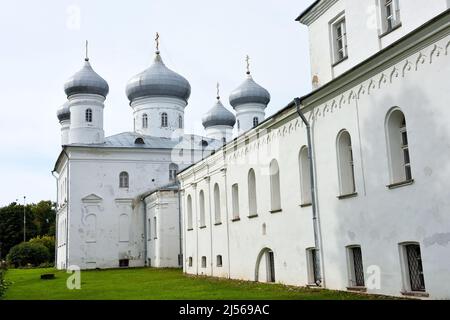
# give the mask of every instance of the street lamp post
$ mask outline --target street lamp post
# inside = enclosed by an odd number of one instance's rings
[[[26,196],[22,197],[24,198],[23,211],[23,220],[24,226],[23,241],[26,242],[26,213],[25,206]]]

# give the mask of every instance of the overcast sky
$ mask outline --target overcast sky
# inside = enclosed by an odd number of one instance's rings
[[[89,39],[89,55],[92,66],[109,84],[110,92],[105,102],[104,127],[106,136],[125,131],[132,131],[132,113],[125,94],[126,83],[132,76],[148,67],[153,58],[155,49],[154,37],[157,30],[160,34],[160,49],[162,58],[167,66],[187,78],[191,85],[192,93],[185,111],[185,131],[203,134],[200,118],[214,103],[216,81],[220,82],[222,102],[231,110],[228,100],[229,93],[242,82],[245,76],[245,55],[249,53],[252,74],[255,80],[271,92],[272,99],[266,112],[270,115],[286,105],[294,97],[307,93],[311,89],[307,28],[294,20],[313,0],[185,0],[71,1],[57,0],[51,1],[15,0],[2,2],[0,13],[1,48],[0,53],[0,207],[27,195],[27,203],[56,198],[56,184],[51,172],[60,150],[60,127],[55,114],[57,109],[66,99],[63,89],[64,81],[82,66],[84,55],[84,41]]]

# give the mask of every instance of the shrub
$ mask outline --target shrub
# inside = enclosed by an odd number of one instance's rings
[[[49,260],[45,262],[53,263],[54,262],[55,252],[55,237],[53,236],[43,235],[45,236],[38,236],[29,240],[30,243],[36,244],[40,244],[44,246],[48,249],[49,253]]]
[[[48,261],[50,256],[49,251],[44,245],[37,243],[24,242],[13,247],[12,247],[6,258],[9,264],[15,267],[19,267],[26,266],[29,264],[33,266],[37,266],[40,264]]]
[[[0,260],[0,299],[6,290],[7,284],[5,279],[4,281],[4,276],[6,272],[6,262]]]

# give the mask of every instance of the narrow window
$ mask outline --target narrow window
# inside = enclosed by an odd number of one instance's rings
[[[119,187],[122,188],[129,188],[129,176],[127,172],[121,172],[119,176]]]
[[[280,183],[280,178],[278,162],[274,159],[273,159],[270,164],[270,182],[271,204],[271,211],[276,211],[281,210],[281,204]]]
[[[222,137],[222,144],[226,144],[226,137]]]
[[[249,216],[252,216],[257,215],[257,207],[256,184],[255,173],[253,169],[250,169],[248,175],[248,188],[249,208]]]
[[[192,200],[191,195],[188,195],[187,200],[187,226],[188,230],[192,230],[193,226],[193,219],[192,204]]]
[[[364,287],[365,284],[364,279],[364,271],[362,257],[361,246],[351,246],[347,248],[348,257],[349,273],[349,279],[350,287]]]
[[[171,163],[169,166],[169,179],[170,181],[174,181],[176,180],[176,176],[178,171],[178,165],[174,164],[176,163]]]
[[[388,150],[388,156],[390,164],[391,183],[393,184],[412,180],[412,176],[408,141],[408,137],[404,113],[398,109],[396,109],[388,114],[386,124],[386,131]]]
[[[336,22],[332,24],[333,48],[334,46],[334,63],[338,63],[347,57],[347,44],[346,25],[345,18],[341,18]]]
[[[238,184],[233,184],[232,187],[232,201],[233,215],[233,219],[239,219],[239,197]]]
[[[148,128],[148,118],[147,114],[143,114],[142,119],[142,127],[144,128]]]
[[[347,195],[355,193],[356,189],[355,187],[354,168],[352,148],[350,134],[345,130],[338,134],[337,141],[337,151],[338,167],[340,190],[340,195]]]
[[[306,250],[307,256],[307,265],[308,279],[308,283],[312,285],[320,285],[321,280],[320,279],[320,269],[318,255],[319,253],[317,249],[313,248],[309,248]]]
[[[381,4],[382,18],[382,23],[383,33],[387,33],[393,30],[396,26],[400,24],[400,13],[399,4],[398,0],[380,0]]]
[[[217,259],[216,263],[217,267],[222,267],[222,255],[217,255]]]
[[[180,114],[178,117],[178,125],[181,130],[183,127],[183,118]]]
[[[154,220],[153,223],[154,230],[153,231],[154,235],[154,239],[157,239],[157,218],[155,215],[153,219]]]
[[[238,131],[240,128],[240,122],[241,121],[237,120],[237,125]]]
[[[202,189],[199,194],[200,220],[200,227],[204,227],[206,226],[205,211],[205,201],[204,192]]]
[[[151,227],[152,227],[151,223],[151,219],[149,217],[148,220],[147,230],[148,236],[148,241],[152,240],[151,239]]]
[[[258,117],[254,117],[253,120],[253,127],[254,127],[258,126],[259,122]]]
[[[191,267],[192,267],[193,263],[193,259],[194,258],[190,257],[188,259],[188,266]]]
[[[161,118],[161,127],[167,127],[168,125],[168,118],[167,113],[162,113]]]
[[[300,149],[299,155],[299,164],[300,180],[301,202],[302,205],[307,205],[311,204],[311,189],[310,164],[308,154],[308,148],[305,146]]]
[[[207,263],[206,256],[202,256],[201,261],[201,266],[202,268],[206,268]]]
[[[220,197],[220,192],[218,184],[216,183],[214,187],[214,200],[215,218],[215,222],[216,224],[220,224],[221,222],[221,216]]]
[[[86,122],[92,122],[92,109],[88,108],[90,109],[86,109],[85,114],[85,118]]]
[[[425,285],[420,247],[418,243],[407,243],[401,245],[401,253],[402,255],[401,260],[403,264],[404,288],[405,286],[406,291],[412,292],[416,291],[423,292],[425,291]]]

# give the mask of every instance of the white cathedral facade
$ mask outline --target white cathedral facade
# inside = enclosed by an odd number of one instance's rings
[[[248,70],[246,80],[228,97],[236,115],[225,107],[218,96],[216,104],[203,116],[206,137],[187,134],[183,132],[184,112],[191,92],[188,81],[165,66],[157,50],[153,65],[129,81],[126,91],[133,111],[134,131],[103,137],[103,111],[108,90],[107,82],[94,72],[87,58],[84,67],[65,83],[68,100],[58,112],[63,148],[53,169],[58,187],[57,244],[57,267],[106,268],[133,266],[182,267],[185,273],[239,279],[392,295],[450,299],[450,199],[446,193],[450,188],[450,141],[449,108],[450,4],[448,0],[425,2],[417,0],[318,0],[304,11],[296,20],[309,27],[310,41],[312,92],[300,98],[286,97],[286,106],[265,120],[265,109],[270,100],[270,93],[254,81]],[[231,140],[234,128],[238,136]]]

